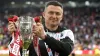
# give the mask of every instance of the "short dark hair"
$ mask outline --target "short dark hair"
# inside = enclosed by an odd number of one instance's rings
[[[63,8],[62,4],[60,2],[56,1],[48,1],[47,3],[46,1],[45,8],[49,6],[49,5],[60,6],[62,8]]]

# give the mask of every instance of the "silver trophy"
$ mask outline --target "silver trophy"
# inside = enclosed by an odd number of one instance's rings
[[[22,37],[23,45],[23,52],[22,56],[28,56],[28,51],[27,50],[32,40],[32,30],[33,26],[32,28],[33,24],[35,24],[35,22],[32,17],[28,16],[20,16],[19,19],[19,26],[20,36]]]

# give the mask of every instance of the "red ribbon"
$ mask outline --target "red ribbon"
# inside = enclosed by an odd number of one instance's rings
[[[19,55],[20,51],[21,46],[22,48],[23,43],[21,39],[19,39],[21,38],[17,36],[19,36],[19,32],[17,31],[15,32],[14,33],[14,39],[13,43],[10,43],[10,46],[11,50],[9,55],[11,56],[21,56]],[[18,51],[17,55],[13,53],[17,51],[18,49]],[[15,47],[18,46],[17,48]],[[15,46],[14,47],[14,45],[15,45]],[[13,50],[14,50],[14,51],[13,52]]]
[[[36,17],[34,17],[34,19],[36,23],[39,22],[40,22],[40,17],[38,16]]]
[[[36,50],[37,55],[40,56],[41,56],[40,52],[39,39],[36,35],[33,40],[33,44],[37,51]],[[40,17],[35,17],[34,19],[36,23],[41,22]],[[37,49],[38,49],[39,50],[37,50]]]
[[[14,16],[8,18],[8,21],[16,22],[18,20],[18,16],[14,15]]]

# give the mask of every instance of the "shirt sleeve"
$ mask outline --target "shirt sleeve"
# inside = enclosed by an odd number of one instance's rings
[[[64,53],[68,55],[72,52],[74,44],[74,36],[72,31],[70,30],[64,32],[64,37],[59,40],[61,41],[54,39],[56,38],[51,37],[47,34],[45,39],[44,40],[49,47],[50,48],[55,51],[59,53]]]

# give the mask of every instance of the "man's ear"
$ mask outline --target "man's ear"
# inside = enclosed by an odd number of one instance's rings
[[[45,18],[46,12],[45,11],[42,13],[44,20]]]
[[[64,15],[62,15],[61,20],[62,21],[64,17]]]
[[[45,12],[44,13],[43,11],[42,16],[45,17]]]

